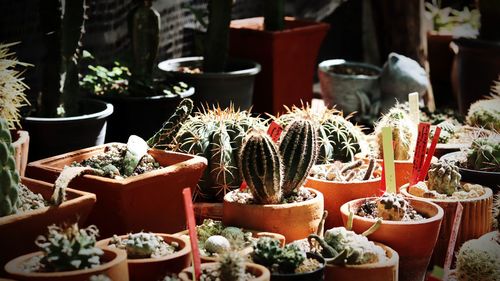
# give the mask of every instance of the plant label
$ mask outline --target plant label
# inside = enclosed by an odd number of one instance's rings
[[[383,148],[383,153],[384,171],[386,191],[392,193],[396,194],[396,180],[395,173],[394,158],[394,154],[392,140],[392,129],[393,128],[389,127],[382,128]]]
[[[429,169],[433,155],[434,155],[438,140],[440,135],[441,129],[440,127],[436,127],[436,129],[428,152],[424,163],[421,171],[417,180],[422,182],[425,178]]]
[[[456,241],[458,236],[458,232],[460,227],[462,216],[463,211],[463,207],[461,203],[459,202],[458,202],[455,213],[452,229],[450,236],[444,266],[444,275],[443,280],[448,280],[448,276],[451,268]]]
[[[416,146],[414,154],[413,165],[412,172],[410,180],[410,185],[415,185],[418,181],[421,170],[424,163],[427,146],[430,130],[430,123],[419,123],[418,128],[418,133]]]
[[[192,200],[191,189],[189,188],[183,188],[183,195],[185,210],[187,221],[191,246],[192,261],[194,269],[194,281],[199,280],[201,273],[201,263],[198,245],[196,226],[195,220],[194,211]]]
[[[411,121],[415,124],[418,124],[419,122],[419,96],[418,92],[413,92],[409,94],[408,93],[409,107],[409,113]]]
[[[278,141],[283,130],[283,129],[279,124],[274,121],[272,121],[268,128],[267,133],[272,139],[274,142],[278,142]]]

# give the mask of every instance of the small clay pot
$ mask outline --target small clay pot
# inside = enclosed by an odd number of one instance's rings
[[[174,253],[163,257],[157,258],[127,259],[129,277],[130,281],[155,281],[160,280],[164,277],[166,273],[177,273],[189,265],[191,261],[190,257],[191,247],[187,239],[179,236],[160,233],[155,233],[155,235],[160,236],[168,243],[175,242],[179,244],[180,249]],[[114,248],[112,247],[108,247],[111,238],[97,241],[96,245],[103,248]],[[121,235],[120,238],[125,238],[129,235]]]
[[[28,131],[18,130],[11,130],[12,142],[14,149],[14,153],[15,153],[14,157],[16,165],[16,170],[18,171],[20,176],[24,176],[26,168],[28,161],[29,143],[30,139]]]
[[[439,234],[440,227],[444,212],[442,208],[434,203],[419,199],[408,198],[410,205],[419,213],[428,218],[418,221],[391,221],[383,220],[381,226],[375,232],[368,236],[369,240],[376,241],[388,246],[395,250],[399,255],[400,259],[399,268],[399,281],[421,281],[424,279],[427,267]],[[341,206],[341,212],[344,225],[346,225],[350,211],[355,213],[366,200],[372,200],[377,198],[365,198],[350,201]],[[376,221],[375,219],[367,218],[356,215],[353,216],[353,231],[359,234],[369,229]]]
[[[282,274],[278,273],[271,273],[271,281],[320,281],[324,280],[325,262],[324,258],[314,253],[307,253],[307,258],[311,258],[315,259],[320,262],[322,266],[314,271],[301,273]],[[336,280],[341,280],[340,278]]]
[[[90,269],[86,269],[62,272],[27,272],[22,269],[22,264],[34,256],[38,256],[44,254],[41,251],[21,256],[8,262],[5,269],[10,276],[16,280],[23,281],[33,281],[37,280],[54,281],[88,281],[92,275],[104,274],[112,280],[127,281],[129,280],[128,271],[126,260],[126,254],[124,251],[113,249],[103,249],[104,254],[101,258],[101,265],[95,267]]]
[[[309,233],[316,233],[324,211],[324,200],[322,192],[309,188],[306,188],[312,193],[316,195],[315,198],[303,202],[280,204],[245,204],[227,201],[235,190],[225,195],[223,206],[223,224],[249,229],[278,233],[284,235],[287,242],[290,242],[308,237]]]
[[[246,271],[252,274],[257,277],[251,280],[254,281],[269,281],[270,279],[270,274],[269,270],[265,267],[257,264],[251,263],[246,263]],[[190,281],[194,280],[193,275],[193,267],[187,267],[180,272],[179,277],[182,281]],[[218,267],[218,263],[205,263],[201,264],[201,269],[214,267]]]

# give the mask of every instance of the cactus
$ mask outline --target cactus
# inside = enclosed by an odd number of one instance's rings
[[[163,125],[161,129],[157,132],[147,142],[148,145],[153,148],[164,148],[168,145],[172,143],[175,136],[178,132],[182,125],[184,123],[191,113],[193,108],[193,103],[191,99],[183,99],[177,107],[175,111]]]
[[[160,236],[150,233],[140,232],[138,233],[134,233],[128,234],[126,238],[121,238],[115,235],[114,234],[108,246],[110,246],[125,250],[127,251],[127,255],[129,259],[158,258],[171,254],[175,252],[179,246],[177,242],[168,243]]]
[[[485,171],[496,172],[500,172],[500,141],[499,135],[491,135],[493,136],[480,138],[474,140],[470,148],[467,153],[467,159],[466,166],[471,169]]]
[[[306,104],[301,107],[294,106],[291,108],[285,107],[286,113],[278,118],[277,122],[286,128],[295,118],[307,118],[313,121],[314,125],[318,128],[318,135],[319,149],[318,153],[317,164],[326,164],[336,161],[348,162],[354,160],[354,155],[358,153],[364,154],[368,152],[368,145],[366,141],[366,137],[361,128],[352,124],[349,120],[350,116],[344,118],[343,113],[334,109],[326,109],[322,112],[316,112],[311,109],[310,105]]]
[[[40,236],[36,239],[35,243],[43,253],[43,257],[39,261],[40,266],[43,271],[53,272],[57,272],[91,268],[100,265],[100,257],[104,254],[102,250],[95,246],[98,229],[93,225],[81,230],[76,223],[63,228],[55,225],[48,226],[48,234],[45,236]]]
[[[209,20],[205,41],[204,54],[204,59],[203,72],[225,72],[228,54],[229,38],[229,27],[231,19],[232,0],[211,0],[208,2]]]
[[[402,196],[398,194],[398,195],[390,193],[384,193],[376,202],[377,207],[378,217],[385,219],[383,220],[402,221],[409,207],[409,203]]]
[[[226,252],[230,250],[231,249],[231,245],[229,241],[226,237],[219,235],[213,235],[208,238],[204,243],[204,248],[208,253],[213,254],[221,254]]]
[[[246,271],[245,260],[239,253],[235,252],[227,252],[222,254],[219,261],[219,277],[221,281],[240,281],[245,280]]]
[[[466,117],[466,121],[469,125],[474,126],[482,127],[500,132],[500,82],[496,82],[497,88],[497,93],[494,93],[486,99],[479,100],[472,104],[469,109]]]
[[[18,190],[20,179],[15,167],[14,152],[14,147],[13,147],[10,133],[7,122],[4,119],[0,118],[0,189],[0,217],[10,215],[16,213],[18,201],[19,201],[19,190]]]
[[[394,154],[394,160],[407,160],[411,159],[416,142],[417,134],[417,129],[414,123],[410,119],[407,112],[403,109],[396,107],[394,107],[385,115],[379,120],[375,128],[374,133],[377,139],[374,149],[376,157],[383,158],[382,132],[382,128],[387,127],[392,127],[392,135]]]
[[[300,266],[302,262],[306,259],[306,254],[299,249],[299,247],[293,244],[289,244],[282,248],[279,241],[276,239],[268,237],[260,237],[254,245],[254,250],[252,254],[252,258],[254,262],[283,273],[289,273],[294,272],[295,269]]]
[[[441,161],[436,163],[432,163],[428,172],[428,180],[427,185],[430,190],[435,190],[439,193],[444,194],[451,195],[459,189],[461,185],[460,184],[461,176],[458,167],[453,164],[443,161]]]
[[[456,268],[456,275],[458,280],[463,281],[500,281],[500,244],[492,239],[480,239],[467,240],[461,247],[457,255]]]

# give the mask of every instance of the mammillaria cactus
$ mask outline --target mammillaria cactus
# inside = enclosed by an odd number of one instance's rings
[[[499,135],[491,135],[493,136],[481,138],[474,140],[467,154],[467,159],[466,166],[471,169],[485,171],[496,172],[500,172],[500,140]]]
[[[377,201],[377,205],[378,217],[382,218],[385,220],[390,220],[399,221],[403,219],[407,211],[406,211],[410,204],[400,195],[389,193],[384,193]]]
[[[468,111],[466,118],[467,123],[472,126],[477,126],[482,127],[500,132],[500,81],[496,81],[493,89],[493,93],[488,98],[477,101],[471,105]]]
[[[12,144],[11,136],[9,131],[7,122],[4,119],[0,118],[0,189],[0,217],[16,213],[18,201],[19,200],[18,189],[20,180],[19,175],[15,168],[14,151]]]
[[[430,190],[435,190],[440,193],[443,194],[451,195],[459,189],[461,185],[460,184],[461,176],[459,170],[457,166],[451,163],[440,161],[432,164],[428,172],[428,180],[427,185]]]
[[[165,241],[162,237],[151,233],[140,232],[138,233],[133,233],[129,234],[126,238],[121,238],[115,235],[112,238],[109,245],[113,246],[117,248],[126,250],[128,258],[136,259],[147,258],[157,258],[171,254],[175,252],[179,245],[175,242],[170,244]]]
[[[236,252],[229,251],[221,255],[219,262],[219,266],[220,280],[223,281],[235,281],[244,280],[245,274],[245,258]]]
[[[467,241],[461,247],[457,255],[456,268],[456,276],[459,281],[500,281],[500,244],[496,241],[492,239],[484,239],[480,238]]]
[[[268,237],[262,237],[254,244],[254,251],[252,254],[253,261],[279,272],[287,272],[285,273],[293,272],[306,258],[305,253],[300,250],[299,247],[293,244],[288,244],[282,248],[279,241],[276,239]]]

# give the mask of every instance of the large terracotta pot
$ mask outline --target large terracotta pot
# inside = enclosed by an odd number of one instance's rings
[[[20,130],[11,131],[12,140],[12,144],[14,148],[14,153],[15,153],[14,157],[16,166],[16,170],[18,171],[20,176],[24,176],[25,174],[26,166],[28,162],[29,142],[30,139],[29,134],[27,131]]]
[[[394,163],[395,167],[396,179],[396,185],[397,193],[399,193],[399,188],[403,185],[409,182],[410,180],[413,168],[413,160],[395,160]],[[382,165],[383,160],[382,159],[378,159],[376,160],[378,164]]]
[[[440,227],[444,212],[442,208],[435,204],[424,200],[409,198],[410,205],[418,212],[425,215],[426,219],[419,221],[406,222],[402,221],[383,221],[379,229],[367,237],[371,240],[376,241],[388,246],[395,250],[399,255],[400,259],[399,276],[399,281],[421,281],[424,279],[427,267],[435,245],[437,240]],[[368,198],[366,199],[358,199],[348,202],[341,206],[342,218],[345,225],[348,219],[349,211],[355,212],[366,200],[372,200],[376,198]],[[376,220],[355,215],[354,214],[353,229],[356,233],[361,233],[368,229],[374,224]]]
[[[66,189],[66,196],[67,200],[57,207],[47,207],[8,216],[0,217],[0,275],[5,264],[10,260],[20,255],[35,251],[37,248],[34,242],[38,235],[45,233],[48,225],[54,224],[78,222],[84,223],[96,201],[96,196],[93,194],[72,189]],[[41,194],[45,200],[49,200],[53,192],[53,188],[51,184],[27,178],[22,177],[21,182],[35,193]]]
[[[461,222],[455,246],[456,252],[464,242],[469,240],[478,238],[491,230],[491,225],[492,217],[491,210],[492,208],[493,194],[491,189],[487,188],[485,194],[477,198],[458,200],[460,201],[431,199],[429,198],[421,198],[411,194],[407,190],[408,184],[401,187],[401,193],[407,197],[412,198],[416,198],[426,200],[434,203],[440,206],[444,211],[443,219],[437,242],[432,257],[433,263],[443,267],[445,261],[447,249],[452,229],[457,205],[459,201],[464,207]]]
[[[95,193],[97,197],[97,203],[89,218],[89,223],[97,225],[102,236],[109,237],[116,233],[123,233],[143,231],[166,233],[174,233],[184,229],[186,221],[182,196],[182,189],[186,187],[195,187],[207,163],[205,158],[187,154],[150,149],[148,153],[154,157],[164,168],[152,171],[139,175],[120,180],[91,175],[85,175],[74,180],[69,186],[77,189]],[[28,165],[27,174],[35,178],[43,179],[53,183],[65,165],[69,165],[74,161],[81,161],[94,155],[103,153],[105,145],[101,145],[72,152],[33,162]]]
[[[347,281],[356,281],[360,280],[369,281],[398,281],[398,271],[399,257],[398,253],[389,247],[379,243],[374,243],[380,246],[385,250],[387,259],[386,261],[360,265],[348,265],[340,266],[329,264],[327,264],[325,271],[325,281],[334,281],[338,280]]]
[[[156,235],[161,236],[167,243],[176,242],[179,244],[180,248],[176,253],[159,258],[131,259],[127,259],[129,277],[130,281],[156,281],[160,280],[168,273],[178,273],[183,269],[189,265],[191,261],[190,257],[191,247],[187,239],[182,237],[166,234],[156,233]],[[111,238],[97,241],[96,245],[100,247],[107,248]],[[128,235],[123,235],[119,238],[124,238]]]
[[[197,225],[198,224],[202,224],[205,219],[222,220],[223,209],[223,205],[224,204],[220,203],[197,202],[193,203],[194,213]]]
[[[103,249],[104,254],[101,258],[102,265],[89,269],[78,270],[62,272],[27,272],[22,269],[22,264],[32,257],[44,254],[41,251],[21,256],[8,262],[5,269],[12,278],[21,281],[33,281],[37,280],[54,281],[88,281],[92,275],[106,274],[111,280],[124,281],[129,281],[126,259],[126,254],[124,251],[113,249]]]
[[[328,24],[324,23],[298,20],[291,18],[285,18],[286,29],[279,31],[263,31],[263,17],[235,20],[231,21],[229,52],[231,56],[254,60],[262,66],[262,72],[256,76],[254,95],[254,105],[253,109],[257,112],[266,112],[275,114],[283,110],[283,105],[291,106],[311,101],[313,94],[312,87],[317,55],[322,42],[329,28]]]
[[[269,270],[265,267],[264,266],[252,263],[246,263],[246,271],[252,274],[257,277],[253,279],[250,280],[255,281],[269,281],[270,279],[270,274]],[[191,267],[187,267],[179,274],[179,278],[183,281],[190,281],[194,280],[193,275],[193,268]],[[201,269],[214,267],[218,267],[218,263],[203,263],[205,264],[201,264]]]
[[[245,204],[227,201],[235,190],[229,193],[224,197],[223,210],[223,224],[249,229],[272,232],[281,234],[285,236],[287,242],[291,242],[297,240],[305,238],[312,233],[316,233],[324,211],[324,199],[322,193],[313,189],[307,188],[310,192],[316,194],[315,198],[303,202],[283,204],[266,204],[262,205],[256,204]]]
[[[334,227],[343,226],[342,219],[340,212],[340,207],[345,203],[354,199],[370,197],[379,195],[380,191],[381,176],[377,178],[364,181],[340,182],[317,179],[318,178],[308,177],[304,185],[319,191],[324,195],[324,207],[328,212],[325,222],[325,229],[329,229]]]

